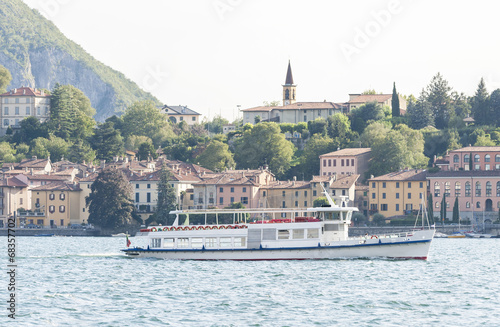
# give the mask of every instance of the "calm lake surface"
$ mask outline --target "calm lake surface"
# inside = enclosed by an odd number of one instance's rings
[[[500,319],[500,239],[434,239],[428,261],[354,260],[236,262],[227,261],[217,262],[175,261],[127,258],[118,251],[125,246],[125,238],[59,237],[17,237],[17,309],[15,322],[7,317],[7,237],[0,237],[0,250],[3,257],[0,299],[3,304],[0,325],[25,326],[353,326],[498,326]],[[137,238],[131,238],[132,245],[143,245]]]

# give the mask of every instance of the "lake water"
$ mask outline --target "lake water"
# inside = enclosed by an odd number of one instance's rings
[[[0,318],[0,325],[33,326],[353,326],[498,326],[500,319],[500,239],[434,239],[428,261],[351,260],[235,262],[227,261],[218,262],[174,261],[127,258],[118,251],[125,246],[125,238],[57,237],[17,237],[17,309],[15,323],[7,317],[7,237],[0,237],[0,250],[3,255],[0,300],[4,304]],[[140,241],[131,237],[132,244],[137,245]]]

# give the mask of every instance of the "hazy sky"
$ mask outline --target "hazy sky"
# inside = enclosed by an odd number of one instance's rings
[[[375,88],[376,92],[391,93],[394,80],[399,93],[417,95],[439,71],[455,90],[472,96],[481,77],[485,78],[488,92],[500,87],[500,1],[363,1],[219,0],[104,0],[24,0],[30,7],[35,8],[55,23],[66,36],[80,45],[97,59],[121,72],[166,104],[185,105],[202,114],[212,116],[219,113],[231,120],[237,116],[237,104],[243,109],[261,105],[263,101],[282,100],[282,85],[285,80],[287,64],[291,60],[298,101],[319,101],[346,102],[349,94]]]

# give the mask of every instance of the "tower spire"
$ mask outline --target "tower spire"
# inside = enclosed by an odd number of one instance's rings
[[[293,85],[293,79],[291,67],[290,60],[289,60],[287,72],[286,78],[285,85]]]
[[[292,104],[296,102],[295,97],[296,99],[296,85],[294,85],[292,73],[291,68],[290,59],[288,65],[288,66],[285,83],[283,86],[283,105],[287,105]]]

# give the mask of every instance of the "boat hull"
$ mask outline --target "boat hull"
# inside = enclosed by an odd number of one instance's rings
[[[238,249],[215,249],[211,250],[203,249],[152,249],[132,248],[121,250],[131,257],[138,257],[181,260],[290,260],[325,259],[381,258],[400,259],[427,259],[432,238],[433,233],[428,232],[416,232],[414,236],[406,239],[400,238],[388,238],[372,239],[363,241],[357,240],[338,242],[340,244],[334,244],[312,247],[276,248]]]

